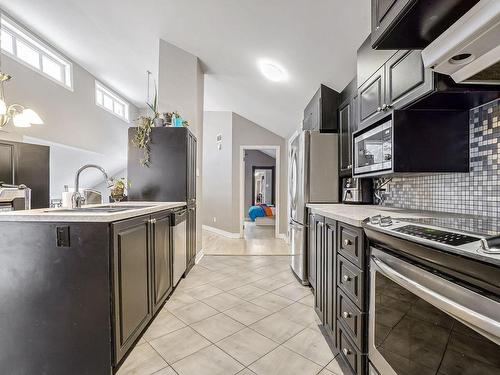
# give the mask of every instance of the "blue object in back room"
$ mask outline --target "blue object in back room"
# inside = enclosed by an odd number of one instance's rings
[[[249,208],[249,212],[248,214],[251,221],[256,221],[254,220],[258,217],[265,217],[266,215],[264,209],[260,206],[252,206]]]

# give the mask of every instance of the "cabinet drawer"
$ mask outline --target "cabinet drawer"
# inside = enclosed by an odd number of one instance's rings
[[[339,289],[337,293],[337,319],[343,323],[346,328],[346,331],[359,349],[363,349],[363,328],[365,325],[365,320],[366,316],[361,310],[354,306],[347,296]]]
[[[339,350],[341,355],[346,361],[356,375],[360,375],[365,373],[366,361],[366,355],[359,351],[354,344],[348,337],[344,331],[342,323],[338,322],[337,327],[337,341]]]
[[[339,241],[338,248],[338,252],[347,259],[360,268],[363,269],[365,261],[364,253],[363,234],[362,230],[346,225],[342,223],[339,223],[338,236]]]
[[[363,311],[364,309],[364,272],[352,264],[343,257],[339,255],[337,266],[337,285],[352,301],[359,308]]]

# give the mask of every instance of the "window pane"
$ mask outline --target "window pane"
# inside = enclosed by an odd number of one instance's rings
[[[18,40],[16,45],[17,47],[17,55],[20,59],[38,69],[40,69],[39,62],[40,64],[39,57],[39,53],[32,48],[26,44]]]
[[[102,106],[103,104],[103,94],[100,90],[96,90],[96,102],[97,104]]]
[[[13,37],[8,33],[2,30],[1,33],[1,48],[6,51],[12,54],[13,52]]]
[[[124,110],[123,105],[117,102],[115,102],[114,105],[114,113],[121,117],[125,116],[124,115]]]
[[[54,61],[46,56],[42,55],[42,59],[43,71],[45,73],[51,77],[61,82],[63,82],[63,77],[62,79],[63,71],[63,67],[58,63]]]
[[[104,107],[109,110],[112,111],[113,111],[113,99],[106,95],[104,95]]]

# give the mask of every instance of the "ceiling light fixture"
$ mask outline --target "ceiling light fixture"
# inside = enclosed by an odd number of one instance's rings
[[[31,127],[32,124],[39,125],[43,124],[43,122],[39,115],[34,111],[19,104],[6,105],[4,90],[4,83],[11,80],[12,76],[1,71],[1,57],[2,53],[1,46],[1,37],[0,40],[0,129],[7,125],[11,118],[15,127]],[[2,13],[0,9],[0,30],[1,28]]]
[[[287,75],[282,67],[281,68],[278,64],[266,60],[262,60],[259,62],[259,66],[262,73],[266,78],[274,82],[278,82],[283,81],[287,79]]]

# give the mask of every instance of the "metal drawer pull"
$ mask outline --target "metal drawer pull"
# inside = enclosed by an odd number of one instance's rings
[[[348,312],[343,312],[343,314],[342,314],[345,319],[348,319],[352,317],[352,315]]]
[[[344,246],[348,246],[352,245],[352,243],[349,239],[345,239],[344,242]]]
[[[343,281],[346,282],[350,282],[352,280],[350,276],[346,275],[343,276]]]
[[[352,353],[349,349],[345,348],[342,350],[342,351],[345,356],[351,355]]]

